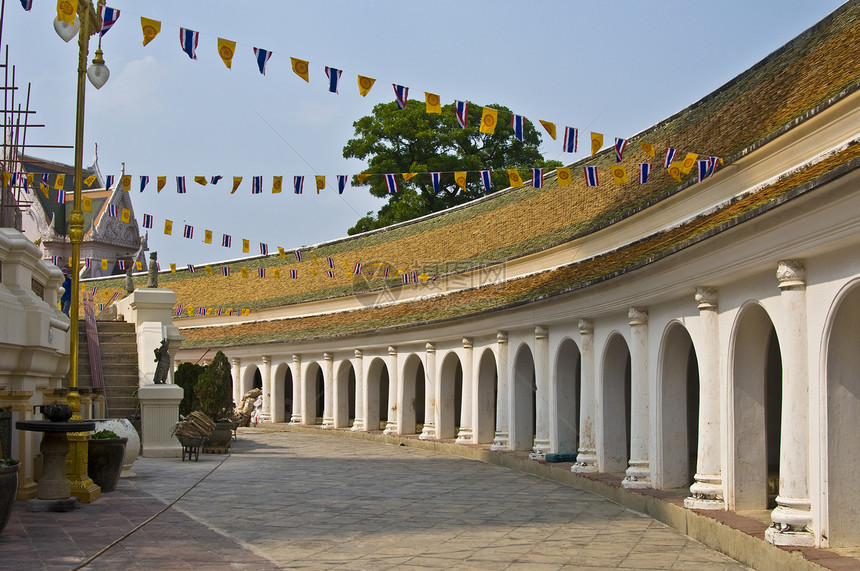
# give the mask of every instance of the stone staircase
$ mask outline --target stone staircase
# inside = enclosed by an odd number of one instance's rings
[[[127,418],[136,413],[137,403],[136,392],[138,388],[137,344],[134,324],[117,321],[97,321],[98,333],[105,387],[104,392],[107,408],[107,416],[111,418]],[[85,323],[82,319],[79,325],[79,365],[78,369],[79,387],[92,387],[92,383],[86,334]]]

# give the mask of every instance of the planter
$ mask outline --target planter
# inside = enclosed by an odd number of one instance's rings
[[[234,431],[238,423],[234,422],[216,422],[216,427],[213,433],[209,436],[208,441],[203,445],[203,453],[226,453],[230,447]]]
[[[105,439],[89,440],[88,447],[88,474],[93,481],[100,486],[102,492],[109,492],[114,490],[118,482],[122,470],[127,441],[127,437],[117,439]]]
[[[127,442],[122,467],[121,477],[134,477],[136,474],[132,471],[132,467],[140,452],[140,436],[130,420],[123,418],[116,418],[112,419],[94,419],[96,425],[95,432],[103,430],[109,430],[113,432],[121,438],[127,438]]]
[[[0,534],[8,522],[16,498],[18,485],[18,474],[20,463],[17,463],[11,466],[4,466],[0,465]]]

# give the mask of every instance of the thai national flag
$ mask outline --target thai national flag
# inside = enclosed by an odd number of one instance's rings
[[[91,296],[95,296],[95,295],[98,290],[97,286],[93,286],[90,293]]]
[[[85,258],[85,267],[87,268],[91,268],[92,266],[92,259],[90,258]]]
[[[342,195],[345,189],[348,180],[348,175],[337,175],[338,187],[338,193]]]
[[[524,139],[524,117],[520,115],[512,114],[511,121],[515,136],[521,143]]]
[[[117,217],[117,206],[111,203],[108,207],[108,213],[109,217]]]
[[[329,256],[328,258],[327,256],[327,263],[329,267],[329,268],[333,269],[334,267],[334,263],[333,258]]]
[[[148,214],[144,214],[143,217],[143,227],[146,228],[151,229],[153,226],[153,220],[152,216]]]
[[[441,173],[439,172],[431,172],[431,179],[433,186],[434,190],[434,194],[438,194],[440,189],[440,185]]]
[[[394,89],[397,103],[399,109],[404,109],[407,103],[408,95],[408,87],[400,86],[402,85],[393,84]]]
[[[390,273],[390,268],[387,266],[386,266],[383,271],[383,278],[388,278]]]
[[[188,239],[192,239],[193,237],[193,227],[189,225],[185,224],[184,227],[183,236]]]
[[[720,158],[716,156],[712,156],[708,158],[710,162],[710,167],[708,175],[709,177],[714,175],[717,167],[717,164],[720,159]]]
[[[266,66],[272,54],[270,51],[255,47],[253,49],[258,66],[261,74],[265,75]]]
[[[262,194],[262,182],[263,176],[253,176],[252,179],[252,194]]]
[[[230,274],[230,270],[228,266],[222,266],[222,276],[229,277]]]
[[[17,183],[18,176],[18,172],[12,172],[10,178],[10,188],[15,187]]]
[[[180,28],[180,41],[182,49],[190,58],[196,60],[196,49],[198,42],[198,33],[199,32],[184,28]]]
[[[143,192],[149,181],[150,176],[140,176],[140,192]]]
[[[461,128],[467,128],[468,104],[469,103],[455,100],[455,107],[456,115],[458,123]]]
[[[123,260],[118,260],[118,269],[122,271],[125,271],[126,267],[125,261]]]
[[[258,275],[260,278],[264,278],[265,276],[265,269],[263,268],[259,268],[258,271]]]
[[[326,270],[326,275],[331,278],[335,277],[333,271],[329,270],[327,272]]]
[[[182,315],[183,305],[181,304],[179,304],[176,306],[175,315],[178,316]]]
[[[674,159],[676,152],[677,152],[675,148],[667,148],[666,153],[664,164],[664,168],[668,169]]]
[[[260,249],[261,255],[268,255],[269,251],[268,249],[268,245],[264,243],[260,243]]]
[[[706,159],[704,160],[697,160],[698,182],[701,182],[710,175],[711,169],[711,159]]]
[[[188,264],[187,267],[188,272],[191,273],[195,273],[196,271],[196,267],[193,265],[192,264]]]
[[[488,170],[481,170],[480,173],[483,186],[486,192],[490,192],[492,187],[491,176],[492,171]]]
[[[57,192],[56,202],[59,204],[64,205],[66,202],[65,190],[63,189],[58,189]]]
[[[297,279],[297,270],[293,269],[289,271],[292,279]]]
[[[353,274],[357,275],[361,274],[362,266],[361,262],[357,262],[354,267],[353,272]]]
[[[342,70],[327,66],[325,66],[325,72],[329,80],[329,91],[333,93],[338,93],[338,85],[342,74]]]
[[[652,167],[652,163],[639,163],[640,177],[640,184],[644,184],[646,183],[651,172]]]
[[[21,0],[21,3],[25,11],[30,11],[32,7],[32,4],[33,0]]]
[[[388,193],[390,194],[399,193],[399,188],[396,179],[396,175],[392,174],[386,174],[384,175]]]
[[[623,153],[626,147],[627,141],[626,139],[619,138],[615,137],[616,164],[622,162]]]
[[[542,188],[543,176],[543,168],[532,168],[532,186],[535,188]]]
[[[303,188],[304,176],[294,176],[294,194],[302,194]]]
[[[587,186],[592,187],[596,187],[599,183],[598,179],[597,166],[585,166],[584,170]]]
[[[51,257],[52,261],[52,264],[56,266],[59,266],[59,262],[60,258],[59,256],[53,256]]]
[[[106,178],[105,187],[106,189],[110,189],[113,185],[114,179],[115,179],[115,175],[107,175]]]
[[[100,32],[100,37],[104,36],[107,32],[117,21],[120,15],[120,10],[111,8],[104,6],[99,6],[99,10],[102,20],[102,24]]]
[[[186,193],[186,189],[185,178],[184,176],[178,176],[176,177],[177,189],[177,193]]]
[[[578,129],[569,127],[566,126],[564,135],[563,144],[563,152],[573,153],[577,152],[578,140]]]
[[[230,248],[232,243],[232,239],[230,235],[223,234],[222,237],[222,247],[226,247]]]
[[[302,260],[302,255],[300,251],[301,250],[294,250],[294,254],[297,262],[301,262]]]
[[[197,311],[197,315],[200,316],[205,316],[206,314],[206,308],[202,307],[198,307]]]
[[[221,175],[211,176],[210,183],[214,185],[215,185],[223,178]]]

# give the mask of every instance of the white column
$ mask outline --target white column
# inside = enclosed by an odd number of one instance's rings
[[[425,374],[425,406],[424,417],[425,421],[419,439],[424,440],[432,440],[436,439],[435,417],[436,389],[436,348],[434,343],[428,342],[425,346],[426,355]]]
[[[285,386],[285,381],[280,382],[276,379],[272,377],[270,368],[269,376],[271,389],[270,408],[270,421],[274,423],[284,423],[284,408]],[[271,367],[271,363],[269,363],[269,367]]]
[[[777,275],[781,292],[782,312],[778,334],[783,364],[779,494],[776,499],[777,505],[771,515],[773,524],[766,530],[765,538],[775,545],[814,546],[809,488],[809,369],[807,351],[806,275],[804,265],[798,260],[781,260],[778,267]]]
[[[293,384],[292,413],[291,412],[290,424],[295,425],[299,425],[303,423],[303,410],[304,408],[303,399],[301,361],[301,355],[293,354],[292,356],[293,364],[292,368]]]
[[[528,458],[535,460],[544,460],[550,449],[550,391],[548,336],[548,330],[545,326],[539,325],[535,327],[535,351],[534,358],[536,393],[535,397],[536,409],[536,431],[533,449]]]
[[[474,393],[473,350],[473,343],[471,338],[462,338],[463,349],[462,370],[462,393],[460,417],[460,425],[455,443],[464,444],[471,444],[474,440],[472,410],[472,404],[474,401]]]
[[[697,461],[695,480],[690,489],[691,496],[685,499],[684,506],[690,509],[725,509],[721,470],[720,409],[720,392],[718,296],[717,291],[709,287],[698,287],[695,296],[699,308],[700,334],[701,343],[696,352],[699,368],[699,407]]]
[[[389,356],[387,364],[389,379],[389,385],[386,424],[383,434],[390,435],[397,434],[398,431],[396,411],[398,392],[398,356],[397,349],[389,345],[388,350]]]
[[[334,406],[333,355],[330,353],[324,353],[324,365],[323,369],[324,381],[324,409],[323,414],[322,429],[330,429],[334,428]]]
[[[271,368],[271,356],[263,356],[261,357],[263,365],[261,374],[262,376],[262,394],[263,398],[262,407],[262,422],[272,422],[272,395]]]
[[[231,374],[233,386],[233,400],[236,407],[241,406],[242,393],[241,378],[241,358],[231,358]]]
[[[491,450],[510,450],[509,430],[510,408],[511,399],[510,394],[508,360],[508,333],[500,330],[497,334],[497,389],[496,422],[494,440],[491,446]]]
[[[355,377],[355,396],[356,400],[355,409],[355,418],[351,430],[356,431],[362,431],[366,430],[364,419],[366,414],[365,407],[366,398],[364,377],[363,360],[363,351],[357,348],[354,352],[353,366]]]
[[[594,330],[593,321],[589,319],[579,319],[581,366],[580,422],[579,431],[579,445],[576,463],[571,467],[571,471],[581,473],[592,473],[597,471],[597,463],[595,429],[596,408],[595,391]]]
[[[648,375],[649,366],[648,359],[648,308],[631,307],[628,314],[631,331],[630,356],[631,360],[631,434],[629,466],[622,484],[626,488],[643,488],[650,487],[649,444],[649,398]]]

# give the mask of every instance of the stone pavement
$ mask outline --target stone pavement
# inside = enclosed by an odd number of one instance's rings
[[[121,480],[116,490],[72,513],[28,513],[20,500],[5,531],[0,536],[0,568],[19,569],[169,569],[579,569],[604,568],[667,569],[745,569],[741,565],[654,520],[589,493],[531,475],[480,462],[407,447],[321,435],[248,429],[241,432],[230,456],[201,455],[199,463],[172,459],[139,459],[133,467],[138,477]]]

